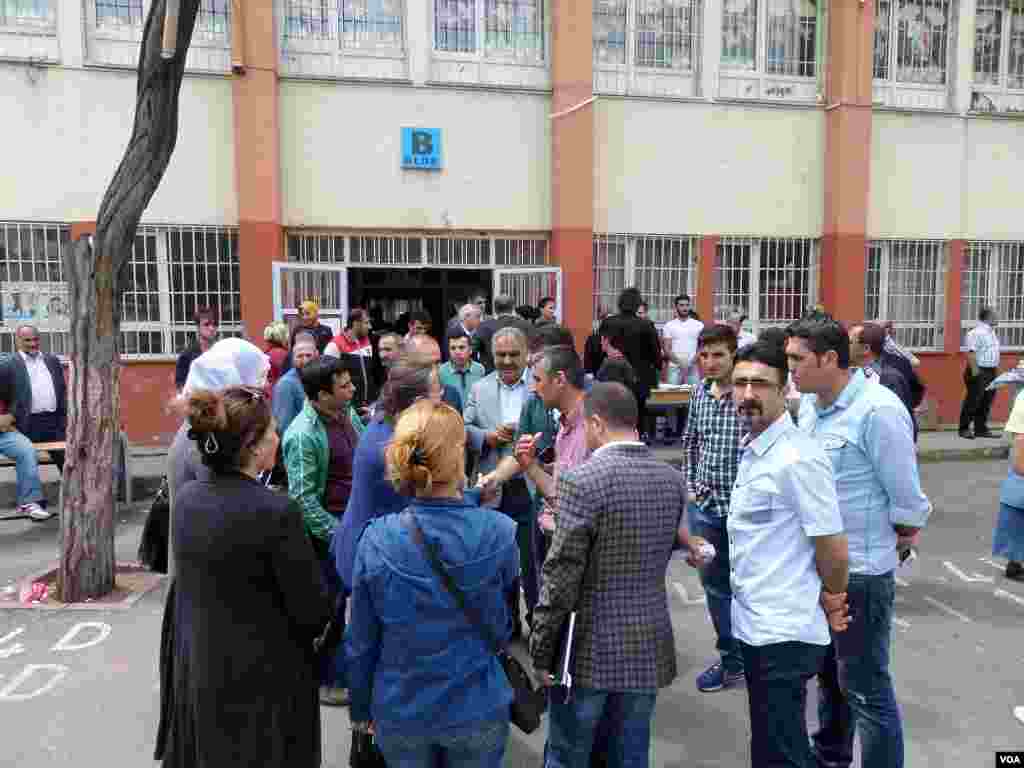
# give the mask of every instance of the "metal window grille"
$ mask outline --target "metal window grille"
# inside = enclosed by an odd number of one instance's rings
[[[293,234],[287,236],[286,245],[286,257],[288,261],[307,264],[342,264],[346,263],[345,238],[340,236],[309,234]]]
[[[818,278],[817,242],[809,238],[760,238],[724,237],[719,244],[714,297],[715,317],[724,317],[735,307],[747,314],[752,331],[756,334],[767,327],[785,325],[800,317],[816,298]]]
[[[392,236],[355,236],[350,238],[350,260],[352,264],[385,266],[389,265],[404,266],[415,266],[423,263],[422,250],[422,239],[418,237]]]
[[[724,0],[722,16],[722,40],[721,65],[723,69],[744,70],[755,70],[756,58],[758,34],[758,9],[756,0]]]
[[[341,0],[339,19],[341,46],[345,48],[371,48],[382,46],[397,48],[403,47],[404,41],[403,23],[404,15],[404,0]]]
[[[201,0],[196,21],[196,31],[206,37],[225,38],[229,36],[231,17],[231,0]]]
[[[489,267],[491,263],[491,242],[489,238],[455,237],[439,237],[431,236],[426,238],[426,261],[428,265],[436,267]]]
[[[66,355],[68,350],[68,317],[67,286],[63,274],[64,249],[70,246],[70,227],[58,224],[0,222],[0,299],[3,309],[3,322],[0,326],[0,351],[12,353],[15,349],[15,332],[20,323],[31,323],[39,329],[41,349],[51,354]]]
[[[530,238],[495,238],[494,247],[495,265],[500,266],[518,267],[535,266],[540,267],[548,265],[548,239]]]
[[[477,25],[476,0],[434,0],[434,10],[435,50],[458,53],[474,53],[477,49]]]
[[[674,298],[681,293],[693,293],[698,239],[683,237],[650,236],[636,238],[634,244],[635,284],[648,305],[649,319],[656,323],[667,322],[674,317]]]
[[[944,304],[945,244],[939,241],[915,240],[871,241],[867,246],[868,266],[866,277],[865,317],[876,322],[893,321],[895,336],[900,344],[911,349],[939,349],[943,348]]]
[[[626,64],[627,4],[626,0],[595,0],[593,8],[593,53],[595,62],[607,65],[622,65]]]
[[[1011,4],[1011,13],[1008,22],[1009,28],[1007,62],[1007,87],[1013,89],[1024,89],[1024,2],[1015,0]]]
[[[974,61],[974,82],[982,84],[1000,85],[1004,14],[1007,0],[978,0],[975,22]]]
[[[322,40],[332,38],[332,33],[328,0],[284,0],[284,15],[283,22],[285,38],[303,40]]]
[[[996,329],[1002,345],[1009,348],[1024,348],[1024,242],[1008,242],[976,241],[966,244],[961,282],[961,346],[965,343],[966,332],[976,325],[980,310],[987,306],[995,307],[1000,321]]]
[[[96,21],[97,27],[110,26],[143,26],[143,0],[96,0]]]
[[[593,240],[594,306],[594,319],[599,320],[604,313],[614,314],[617,310],[617,302],[619,294],[626,286],[627,237],[618,235],[596,235]]]
[[[637,3],[635,26],[635,62],[638,66],[687,71],[698,70],[701,53],[701,31],[703,27],[702,3],[695,0],[689,2],[676,0],[646,0]]]
[[[54,0],[0,0],[0,24],[20,24],[49,25],[55,22]]]
[[[946,84],[952,8],[949,0],[877,0],[875,8],[875,43],[873,72],[875,79],[894,79],[898,82],[939,85]]]
[[[506,56],[533,62],[540,62],[544,61],[543,8],[543,0],[485,0],[483,25],[484,29],[484,48],[488,55]]]
[[[816,52],[817,8],[803,0],[765,0],[767,13],[766,34],[766,71],[770,74],[811,77],[816,75]]]

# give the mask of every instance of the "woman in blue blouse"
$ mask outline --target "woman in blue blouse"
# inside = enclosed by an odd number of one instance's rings
[[[351,718],[355,728],[373,726],[377,742],[389,768],[433,768],[437,766],[501,767],[508,735],[512,692],[503,670],[478,630],[468,622],[408,531],[413,518],[469,602],[500,642],[507,642],[511,633],[508,593],[515,588],[519,567],[515,522],[495,510],[480,507],[463,498],[465,433],[462,417],[451,407],[426,400],[414,404],[400,416],[386,454],[388,475],[396,490],[415,497],[406,513],[392,513],[369,524],[359,542],[353,572],[350,656]]]

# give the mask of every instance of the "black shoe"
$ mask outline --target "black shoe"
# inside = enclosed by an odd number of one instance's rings
[[[975,431],[975,437],[981,438],[996,439],[1000,439],[1000,435],[991,431],[987,429],[986,430],[980,431]]]
[[[1016,561],[1009,561],[1005,571],[1005,578],[1021,582],[1024,582],[1024,565]]]
[[[971,440],[975,439],[975,435],[968,430],[960,430],[958,434],[960,438]]]

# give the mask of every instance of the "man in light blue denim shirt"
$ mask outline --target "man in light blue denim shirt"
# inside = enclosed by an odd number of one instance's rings
[[[890,645],[894,592],[893,573],[899,562],[898,550],[913,544],[933,509],[921,489],[911,420],[905,406],[893,392],[865,378],[863,371],[850,372],[849,338],[843,327],[833,320],[802,321],[791,328],[786,351],[795,386],[803,395],[799,416],[799,427],[817,438],[833,463],[840,512],[849,543],[850,572],[848,594],[851,627],[830,648],[820,677],[819,730],[813,737],[818,766],[848,768],[852,762],[854,729],[860,727],[863,768],[903,768],[904,758],[902,723],[889,671]]]

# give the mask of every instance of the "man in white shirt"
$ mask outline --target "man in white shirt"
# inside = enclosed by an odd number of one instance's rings
[[[697,355],[698,337],[704,326],[703,322],[690,318],[691,298],[686,294],[675,297],[676,317],[665,324],[662,333],[664,352],[669,361],[669,384],[699,384],[699,375],[696,363]]]
[[[967,391],[962,405],[959,423],[959,436],[966,439],[981,438],[999,438],[997,434],[989,431],[987,422],[996,390],[986,390],[998,373],[1000,353],[1000,342],[994,329],[999,320],[993,307],[983,307],[979,314],[979,323],[966,335],[967,365],[964,372],[964,381]],[[973,434],[970,428],[973,421]]]
[[[829,627],[842,632],[849,620],[845,604],[849,555],[830,462],[820,444],[797,429],[786,409],[784,393],[788,365],[782,348],[763,340],[738,351],[731,381],[740,417],[749,425],[727,519],[731,562],[732,630],[743,653],[751,722],[751,766],[814,766],[806,723],[806,682],[818,673],[830,642]]]

